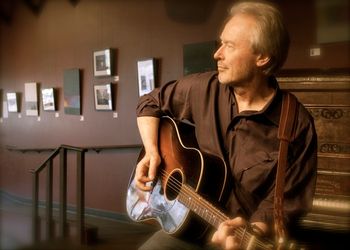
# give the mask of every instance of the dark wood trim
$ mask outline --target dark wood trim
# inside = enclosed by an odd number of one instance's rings
[[[303,69],[283,69],[277,73],[277,77],[282,77],[301,76],[327,76],[325,77],[332,76],[350,76],[350,68],[330,68],[326,69],[312,68],[307,68]]]

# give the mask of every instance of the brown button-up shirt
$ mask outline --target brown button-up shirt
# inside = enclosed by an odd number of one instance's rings
[[[261,111],[238,112],[235,98],[232,87],[218,83],[216,71],[191,75],[177,81],[170,82],[140,98],[137,110],[137,116],[152,116],[159,117],[166,115],[178,120],[188,120],[196,126],[196,137],[201,150],[217,155],[226,161],[230,167],[232,177],[239,185],[233,186],[232,194],[227,206],[232,216],[243,215],[252,222],[261,221],[271,225],[273,221],[273,210],[275,178],[279,146],[277,136],[282,100],[282,94],[275,79],[271,76],[270,81],[276,88],[276,94],[269,104]],[[286,174],[284,206],[286,222],[290,222],[294,216],[298,216],[307,211],[311,208],[316,178],[317,150],[317,139],[312,117],[303,106],[299,105],[298,118],[296,132],[296,138],[290,145],[288,155],[288,163]]]

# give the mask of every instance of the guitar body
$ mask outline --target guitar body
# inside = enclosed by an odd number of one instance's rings
[[[191,190],[203,197],[208,201],[219,206],[223,206],[226,202],[227,170],[225,163],[221,158],[212,155],[198,150],[198,146],[195,138],[194,127],[183,123],[178,124],[172,119],[168,117],[164,117],[160,119],[159,134],[159,150],[162,160],[160,167],[160,172],[153,188],[152,192],[145,192],[136,188],[134,180],[134,171],[131,177],[128,189],[126,203],[128,216],[135,221],[157,220],[166,233],[195,240],[199,240],[203,238],[208,230],[209,226],[202,218],[192,211],[178,199],[180,189],[182,196],[186,194],[187,190]],[[139,156],[138,162],[144,157],[144,150],[142,150]]]

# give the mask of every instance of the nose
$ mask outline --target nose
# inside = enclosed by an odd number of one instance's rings
[[[223,45],[221,45],[216,51],[213,56],[215,60],[218,60],[223,59],[223,52],[222,54]]]

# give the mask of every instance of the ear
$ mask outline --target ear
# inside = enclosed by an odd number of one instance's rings
[[[260,54],[259,54],[256,61],[256,65],[259,67],[265,67],[268,63],[270,61],[270,57],[266,55]]]

